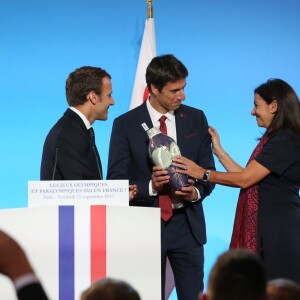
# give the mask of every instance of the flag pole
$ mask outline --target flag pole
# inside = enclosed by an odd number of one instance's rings
[[[146,1],[148,4],[148,18],[153,18],[153,11],[152,2],[155,0],[146,0]]]

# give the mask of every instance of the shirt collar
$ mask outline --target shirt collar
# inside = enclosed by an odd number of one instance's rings
[[[174,122],[175,118],[174,112],[175,111],[171,110],[164,114],[162,114],[153,108],[151,104],[150,103],[149,99],[147,99],[146,103],[148,111],[152,120],[153,121],[158,122],[161,116],[164,115],[166,116],[169,121]]]
[[[71,107],[69,108],[73,111],[81,118],[85,125],[88,131],[91,127],[91,124],[90,123],[83,113],[82,113],[77,109],[75,107]]]

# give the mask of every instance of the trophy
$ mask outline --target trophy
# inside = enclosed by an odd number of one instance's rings
[[[153,128],[146,130],[149,138],[149,142],[148,149],[149,155],[154,165],[159,166],[168,171],[170,178],[170,185],[172,189],[176,191],[181,189],[183,187],[188,185],[188,175],[176,172],[177,167],[175,167],[172,163],[174,156],[181,155],[180,150],[176,142],[170,137],[162,133],[157,127],[153,127]]]

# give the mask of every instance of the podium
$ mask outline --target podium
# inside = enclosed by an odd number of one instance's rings
[[[125,205],[97,205],[93,199],[92,204],[87,200],[79,205],[72,205],[73,199],[68,199],[68,204],[50,206],[47,201],[42,201],[44,206],[38,207],[36,203],[34,207],[0,210],[0,228],[18,241],[24,249],[30,260],[50,299],[56,300],[79,300],[81,292],[87,288],[99,278],[108,277],[124,280],[132,285],[139,293],[143,300],[150,300],[160,299],[161,295],[160,230],[160,210],[156,208],[128,207],[128,193]],[[6,300],[12,300],[16,299],[12,285],[6,277],[0,276],[0,289]],[[108,197],[108,202],[114,197]]]

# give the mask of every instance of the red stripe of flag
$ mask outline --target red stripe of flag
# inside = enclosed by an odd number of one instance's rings
[[[91,283],[93,283],[100,278],[106,277],[106,206],[100,206],[91,206]]]

